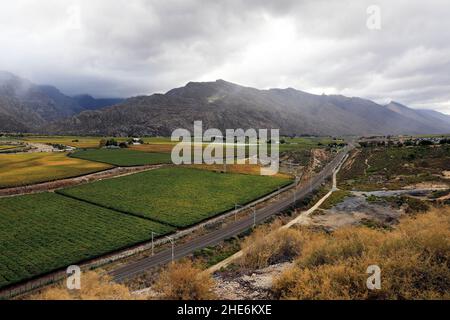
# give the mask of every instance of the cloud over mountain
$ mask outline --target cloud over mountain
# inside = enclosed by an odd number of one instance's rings
[[[434,108],[450,114],[450,44],[447,40],[450,35],[450,7],[447,0],[413,1],[376,1],[381,9],[381,30],[370,30],[366,27],[368,0],[319,1],[250,1],[238,0],[216,1],[147,1],[103,0],[91,1],[24,0],[0,3],[0,39],[2,46],[0,57],[0,69],[6,69],[39,83],[53,83],[69,96],[88,92],[96,96],[131,96],[165,91],[192,80],[199,81],[221,78],[259,88],[280,87],[297,87],[313,93],[341,94],[368,98],[386,104],[389,100],[401,101],[409,106],[424,108]]]

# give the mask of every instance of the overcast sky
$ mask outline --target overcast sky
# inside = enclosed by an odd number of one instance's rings
[[[16,0],[0,2],[0,69],[12,72],[40,84],[53,84],[68,94],[90,93],[98,97],[114,97],[163,92],[191,81],[210,81],[221,79],[256,88],[290,87],[318,94],[339,94],[369,98],[381,103],[393,100],[415,107],[436,109],[450,114],[450,2],[446,0],[347,1],[257,0],[192,1],[98,0]],[[369,29],[366,24],[376,27],[374,11],[367,12],[369,5],[379,5],[381,29]]]

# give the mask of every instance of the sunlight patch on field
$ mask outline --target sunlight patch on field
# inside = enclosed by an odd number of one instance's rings
[[[0,145],[0,150],[7,150],[16,148],[18,146],[8,145]]]
[[[79,159],[67,157],[67,153],[25,153],[21,154],[8,154],[0,155],[0,187],[8,187],[19,186],[71,177],[82,175],[107,169],[112,167],[111,165]]]
[[[62,144],[68,146],[72,146],[78,148],[93,148],[98,147],[101,139],[101,137],[88,137],[66,136],[32,136],[23,138],[23,141],[27,142],[38,143]]]

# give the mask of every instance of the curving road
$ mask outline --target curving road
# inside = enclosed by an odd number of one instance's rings
[[[214,246],[227,239],[240,234],[249,229],[254,225],[264,221],[269,217],[285,210],[306,196],[313,190],[318,188],[333,172],[352,148],[350,144],[346,147],[310,181],[305,185],[298,186],[292,194],[292,197],[284,198],[269,204],[263,208],[256,211],[256,217],[252,215],[229,225],[223,228],[209,233],[187,242],[174,247],[173,256],[174,259],[179,259],[197,250],[210,246]],[[169,248],[154,255],[118,268],[109,273],[115,281],[120,282],[144,272],[145,270],[159,265],[168,263],[172,261],[172,249]]]

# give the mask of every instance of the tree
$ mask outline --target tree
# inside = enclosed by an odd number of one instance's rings
[[[117,146],[118,144],[118,142],[114,139],[110,139],[106,141],[106,146]]]
[[[422,140],[419,142],[419,146],[428,146],[433,145],[433,142],[428,140]]]

